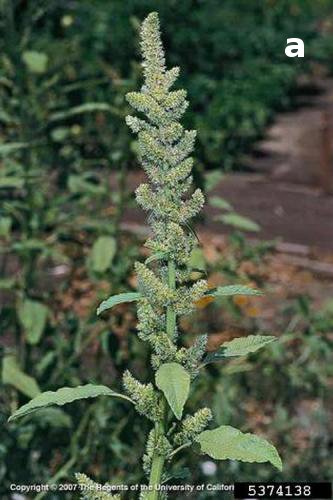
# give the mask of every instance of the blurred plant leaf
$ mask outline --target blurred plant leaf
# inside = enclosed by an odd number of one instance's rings
[[[51,122],[63,120],[71,117],[91,112],[106,111],[111,112],[111,107],[106,103],[90,102],[92,103],[87,103],[68,109],[64,111],[59,111],[53,114],[49,117],[49,121]]]
[[[47,306],[42,303],[41,302],[29,299],[25,299],[19,307],[18,312],[19,319],[24,329],[26,339],[29,344],[35,345],[39,342],[45,327],[49,311]]]
[[[56,353],[53,351],[49,351],[39,360],[35,366],[36,373],[38,377],[42,375],[44,372],[56,358]]]
[[[67,138],[70,133],[70,128],[68,127],[58,127],[52,130],[51,135],[52,139],[56,142],[60,142],[64,141]]]
[[[257,232],[260,231],[260,226],[249,218],[241,216],[235,213],[230,213],[226,214],[220,215],[214,217],[214,220],[220,221],[227,225],[234,227],[240,230]]]
[[[48,56],[44,53],[36,51],[24,51],[22,55],[22,59],[31,73],[42,74],[46,72],[48,61]]]
[[[215,188],[218,183],[223,179],[224,175],[219,168],[210,172],[206,173],[205,178],[205,188],[207,192],[208,192]]]
[[[9,217],[1,217],[0,220],[0,237],[2,237],[6,238],[9,236],[11,228],[12,223],[12,219]],[[0,181],[1,183],[1,179]]]
[[[253,363],[247,362],[242,358],[236,358],[229,363],[224,366],[223,373],[225,375],[233,375],[238,373],[247,372],[255,369],[255,365]]]
[[[232,210],[233,207],[231,205],[228,201],[221,197],[215,196],[211,196],[208,201],[210,206],[223,210]]]
[[[24,183],[24,180],[13,176],[10,176],[6,177],[0,177],[0,189],[3,188],[15,188],[19,189],[23,187]]]
[[[4,279],[0,279],[0,290],[7,290],[11,289],[15,286],[15,282],[16,282],[15,278],[2,278]]]
[[[8,384],[14,387],[19,391],[25,395],[32,398],[36,396],[41,392],[36,381],[34,378],[24,373],[19,366],[14,355],[9,354],[4,356],[3,360],[2,369],[2,380],[3,384]]]
[[[100,236],[95,242],[92,248],[90,258],[91,266],[94,272],[103,272],[107,270],[110,266],[115,255],[116,251],[116,241],[114,237],[108,236]]]
[[[30,145],[28,143],[18,142],[13,142],[11,143],[1,143],[0,146],[0,157],[4,157],[17,151],[23,149],[28,148]]]
[[[68,428],[72,427],[72,422],[71,417],[60,408],[52,407],[47,407],[40,410],[38,416],[33,414],[31,416],[33,418],[36,416],[36,423],[41,427],[64,428]],[[26,418],[30,417],[28,414]]]
[[[7,125],[13,123],[15,123],[15,119],[10,116],[5,110],[1,109],[0,112],[0,121],[6,124]]]
[[[228,285],[224,286],[221,286],[214,289],[208,290],[205,295],[208,296],[218,297],[227,296],[243,295],[250,296],[260,296],[264,294],[261,291],[244,285]]]
[[[28,250],[28,251],[35,250],[35,251],[40,250],[44,250],[48,248],[47,244],[42,240],[35,239],[31,238],[32,239],[28,239],[14,243],[12,246],[13,249],[17,251],[21,251]]]
[[[75,194],[79,193],[84,194],[100,194],[104,192],[104,187],[100,185],[90,181],[83,175],[78,175],[74,174],[69,176],[68,181],[68,187],[70,191]]]

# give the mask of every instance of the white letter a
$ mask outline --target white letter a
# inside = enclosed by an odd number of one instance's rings
[[[287,40],[287,44],[293,43],[291,44],[293,45],[287,45],[286,49],[285,50],[285,54],[289,57],[304,57],[304,43],[302,39],[296,38],[288,38]]]

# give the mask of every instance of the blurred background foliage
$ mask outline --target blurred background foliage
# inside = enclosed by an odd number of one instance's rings
[[[8,488],[11,483],[40,483],[73,480],[73,471],[85,472],[101,481],[133,483],[142,480],[140,459],[147,427],[120,403],[101,399],[92,404],[79,402],[63,409],[49,407],[41,416],[26,417],[19,425],[5,423],[11,411],[41,391],[90,381],[119,386],[119,374],[128,366],[143,380],[147,379],[148,354],[136,338],[133,308],[120,306],[113,315],[96,319],[96,305],[109,294],[127,291],[136,285],[131,271],[134,260],[139,257],[142,235],[127,231],[121,226],[123,211],[134,202],[127,184],[129,171],[135,170],[135,147],[123,121],[128,111],[124,93],[141,85],[137,33],[140,21],[150,10],[159,10],[170,65],[179,65],[182,69],[180,85],[188,89],[191,106],[186,116],[187,126],[198,129],[197,182],[209,191],[212,175],[222,170],[241,169],[243,156],[263,133],[276,111],[291,107],[299,76],[312,74],[316,64],[331,66],[333,45],[327,13],[332,13],[332,0],[224,0],[149,1],[145,0],[0,0],[0,299],[2,388],[0,395],[0,497],[9,498]],[[281,343],[247,360],[209,369],[198,385],[197,398],[190,401],[194,408],[206,401],[213,403],[217,421],[264,433],[276,443],[286,463],[282,476],[265,466],[225,463],[217,468],[197,457],[181,456],[175,468],[175,478],[186,477],[185,463],[190,460],[193,481],[224,482],[252,478],[265,480],[326,479],[330,477],[327,398],[329,345],[326,334],[333,329],[332,302],[318,311],[307,296],[294,294],[293,298],[284,297],[269,327],[281,335]],[[253,222],[233,216],[235,230],[226,249],[217,250],[219,258],[214,260],[202,253],[194,256],[212,277],[217,275],[225,282],[242,281],[264,287],[271,277],[260,269],[272,250],[270,244],[249,245],[239,230],[257,230]],[[185,342],[192,342],[194,332],[211,331],[224,340],[241,333],[268,331],[252,305],[226,301],[217,311],[212,304],[204,305],[193,319],[183,325]],[[303,60],[287,59],[284,52],[288,36],[303,38],[307,57]],[[213,207],[230,210],[225,200],[211,200]],[[46,498],[64,498],[55,492]]]

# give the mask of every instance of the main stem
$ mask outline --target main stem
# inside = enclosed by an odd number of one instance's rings
[[[159,494],[157,487],[161,482],[162,473],[165,461],[165,456],[158,453],[158,451],[155,451],[153,456],[151,469],[149,483],[150,490],[147,496],[147,500],[158,500]],[[166,313],[166,328],[167,334],[171,341],[173,341],[176,324],[176,314],[172,306],[168,306]],[[164,415],[163,420],[155,424],[155,432],[156,440],[165,435],[165,430],[167,423],[167,402],[163,395],[163,403]],[[168,285],[172,290],[176,290],[176,268],[174,260],[168,260]]]

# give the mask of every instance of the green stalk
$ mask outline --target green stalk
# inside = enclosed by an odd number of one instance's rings
[[[155,489],[161,482],[162,474],[165,461],[165,456],[158,454],[156,451],[153,456],[151,469],[149,482],[149,486],[152,490],[148,492],[147,500],[158,500],[159,496],[159,492]],[[168,337],[173,340],[176,324],[176,314],[172,306],[168,306],[166,314],[166,329]],[[155,433],[156,439],[164,435],[167,424],[168,415],[167,408],[167,401],[163,396],[164,420],[155,424]],[[168,260],[168,284],[171,290],[176,290],[176,268],[174,260]]]
[[[167,309],[166,319],[167,327],[167,334],[169,338],[173,341],[175,331],[176,323],[176,315],[174,310],[172,306],[168,306]],[[176,269],[174,260],[168,260],[168,285],[171,290],[176,290]]]
[[[164,456],[154,452],[151,469],[149,481],[149,486],[150,490],[147,495],[147,500],[158,500],[159,494],[156,487],[160,484],[165,460]],[[157,439],[164,434],[164,422],[162,421],[155,424],[155,434]],[[165,410],[166,410],[166,402],[164,398],[163,404]],[[166,411],[163,412],[166,416]],[[166,417],[163,418],[166,420]]]

